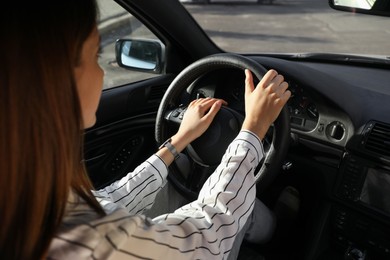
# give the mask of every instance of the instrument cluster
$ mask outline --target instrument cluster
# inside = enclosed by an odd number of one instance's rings
[[[300,86],[294,82],[290,81],[289,84],[289,89],[291,92],[291,97],[288,102],[287,105],[290,115],[291,127],[304,131],[312,131],[317,125],[319,118],[319,113],[316,104],[308,93]]]
[[[242,71],[232,70],[226,73],[226,70],[219,73],[215,73],[210,76],[203,78],[197,82],[195,87],[191,90],[192,95],[192,99],[207,97],[214,97],[221,98],[228,102],[228,106],[244,115],[245,113],[245,100],[244,95],[245,91],[244,74]],[[291,80],[287,80],[289,84],[289,89],[292,94],[287,104],[287,107],[291,116],[291,127],[303,131],[309,132],[316,128],[319,118],[319,114],[317,106],[311,95],[305,91],[303,87]],[[255,85],[259,82],[257,81]]]

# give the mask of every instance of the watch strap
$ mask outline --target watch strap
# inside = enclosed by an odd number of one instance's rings
[[[159,150],[163,148],[164,147],[165,147],[171,152],[174,157],[174,159],[176,159],[180,156],[177,151],[175,147],[171,144],[171,138],[170,138],[164,142],[159,148]]]

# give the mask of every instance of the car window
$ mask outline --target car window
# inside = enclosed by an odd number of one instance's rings
[[[137,39],[149,39],[158,40],[158,38],[143,24],[140,21],[119,5],[113,1],[98,0],[100,14],[100,18],[98,26],[101,38],[101,54],[99,60],[99,64],[105,72],[104,83],[104,89],[106,89],[146,79],[157,76],[158,74],[125,69],[118,66],[115,56],[115,43],[117,39],[124,39],[128,38]]]
[[[330,8],[326,0],[265,0],[261,1],[253,0],[180,0],[212,40],[222,49],[229,52],[248,53],[339,53],[389,56],[390,51],[389,38],[390,19],[386,17],[368,15],[355,13],[341,12]]]

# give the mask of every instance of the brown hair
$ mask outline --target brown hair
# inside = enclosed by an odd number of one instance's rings
[[[105,214],[91,193],[92,186],[89,181],[82,164],[83,128],[78,94],[73,73],[79,61],[82,46],[96,25],[97,8],[94,0],[68,0],[64,1],[30,1],[26,2],[12,1],[4,9],[0,18],[0,33],[3,37],[0,53],[0,186],[1,193],[0,206],[0,259],[38,259],[44,257],[52,238],[61,222],[70,190],[71,188],[90,204],[98,213]]]

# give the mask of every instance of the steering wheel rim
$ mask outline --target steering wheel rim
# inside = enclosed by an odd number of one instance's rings
[[[167,135],[166,114],[170,109],[177,107],[175,103],[186,88],[197,79],[204,74],[220,69],[232,68],[243,69],[249,69],[259,80],[263,77],[267,70],[260,64],[246,57],[237,54],[227,53],[222,53],[205,57],[193,63],[183,70],[172,82],[165,93],[160,104],[156,117],[155,134],[155,138],[158,145],[162,144],[169,136]],[[261,167],[257,168],[257,173],[255,176],[258,195],[262,193],[276,177],[280,169],[288,149],[290,134],[290,119],[288,111],[285,106],[274,123],[272,141],[268,152],[263,159]],[[189,189],[180,181],[172,173],[167,176],[177,191],[190,200],[195,199],[198,195]]]

